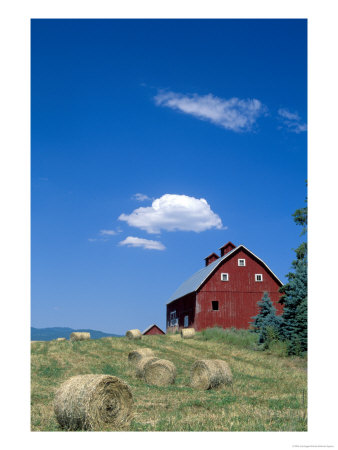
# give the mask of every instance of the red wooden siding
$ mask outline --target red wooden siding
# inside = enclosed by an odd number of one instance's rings
[[[218,267],[211,276],[197,292],[195,328],[200,330],[206,328],[214,326],[244,328],[248,328],[253,316],[258,313],[257,301],[260,301],[265,291],[269,292],[270,297],[279,315],[282,311],[282,305],[277,303],[281,295],[278,291],[280,285],[277,281],[265,267],[265,266],[243,250],[241,250],[233,255]],[[212,301],[219,301],[219,311],[212,311]],[[229,273],[229,281],[221,281],[221,273]],[[263,282],[255,281],[255,274],[263,274]],[[246,259],[246,265],[242,267],[238,266],[238,259]]]
[[[150,329],[143,333],[143,335],[161,335],[165,334],[157,325],[153,325]]]
[[[213,253],[211,254],[205,258],[205,265],[207,266],[219,258],[219,256],[215,253]]]
[[[167,306],[167,331],[174,331],[185,326],[194,327],[197,331],[207,328],[218,326],[225,328],[234,327],[248,329],[253,318],[258,312],[257,303],[262,299],[263,293],[267,291],[279,315],[283,312],[283,307],[278,302],[281,296],[279,289],[281,284],[265,265],[241,247],[238,251],[226,258],[204,282],[197,290],[171,302]],[[170,314],[175,310],[178,323],[178,327],[170,327]],[[221,273],[227,273],[230,281],[221,281]],[[255,281],[255,274],[263,275],[263,282]],[[238,266],[238,259],[245,259],[246,266]],[[218,310],[213,310],[212,301],[218,301]],[[188,316],[188,325],[184,324],[184,316]]]
[[[195,319],[195,312],[196,296],[195,291],[170,303],[167,307],[167,319],[166,317],[167,330],[170,329],[170,313],[176,310],[176,316],[178,319],[178,329],[184,328],[184,317],[188,314],[188,327],[193,327]]]

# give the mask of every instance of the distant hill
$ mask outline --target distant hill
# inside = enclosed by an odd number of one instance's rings
[[[121,337],[121,335],[105,333],[100,331],[88,329],[79,329],[77,330],[65,327],[38,328],[31,327],[31,341],[48,341],[53,340],[59,337],[64,337],[69,339],[71,332],[89,332],[92,339],[99,339],[105,337]]]

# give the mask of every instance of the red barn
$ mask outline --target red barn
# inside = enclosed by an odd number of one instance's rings
[[[215,252],[205,258],[206,266],[194,274],[179,287],[167,302],[167,332],[172,332],[185,327],[193,327],[197,331],[216,326],[224,328],[233,327],[247,329],[252,319],[258,312],[257,302],[261,300],[263,293],[267,291],[276,309],[278,314],[282,313],[282,306],[278,302],[281,296],[279,289],[283,284],[265,263],[243,245],[236,246],[229,242],[220,249],[221,253],[220,258]]]
[[[153,324],[148,327],[148,328],[144,330],[142,334],[145,335],[159,335],[165,334],[164,331],[159,328],[156,324]]]

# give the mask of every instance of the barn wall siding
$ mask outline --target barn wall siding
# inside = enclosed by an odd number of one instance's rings
[[[249,329],[253,317],[259,312],[257,304],[262,298],[264,291],[268,292],[278,314],[282,314],[283,308],[278,302],[281,296],[279,289],[281,284],[261,262],[242,248],[223,262],[204,282],[197,291],[180,298],[167,305],[167,326],[170,319],[170,312],[175,311],[178,319],[178,329],[184,328],[184,316],[189,314],[189,327],[194,327],[197,331],[215,326],[226,328],[232,327]],[[229,281],[221,281],[221,273],[229,273]],[[255,281],[255,274],[263,274],[263,282]],[[213,310],[211,301],[218,301],[218,311]],[[238,265],[238,259],[246,259],[246,265],[242,267]],[[175,330],[168,328],[169,332]]]
[[[143,334],[145,335],[161,335],[165,334],[159,327],[155,326],[152,327]]]
[[[269,292],[270,297],[277,310],[277,314],[282,313],[282,306],[278,302],[281,296],[278,290],[280,285],[277,281],[265,267],[265,266],[243,250],[241,250],[221,264],[199,290],[197,294],[196,308],[199,312],[196,316],[195,325],[198,330],[210,327],[217,326],[224,327],[249,328],[249,323],[258,312],[257,302],[260,301],[265,291]],[[219,301],[219,311],[213,311],[212,309],[212,301]],[[225,282],[221,280],[221,273],[229,273],[229,281]],[[263,282],[255,282],[255,274],[263,274]],[[243,267],[238,266],[238,259],[245,259],[247,264]]]
[[[170,317],[170,312],[176,311],[176,316],[178,319],[178,329],[184,328],[184,316],[189,315],[189,327],[194,326],[195,316],[196,293],[191,293],[179,299],[174,301],[167,305],[167,318],[166,316],[167,331],[173,331],[169,325]]]

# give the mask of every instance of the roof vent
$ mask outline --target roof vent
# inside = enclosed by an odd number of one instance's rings
[[[219,258],[219,256],[215,253],[211,253],[210,255],[205,258],[205,266],[207,266]]]
[[[237,247],[233,244],[233,243],[229,241],[229,242],[220,248],[221,253],[221,257],[223,257],[225,254],[229,252],[235,248]]]

